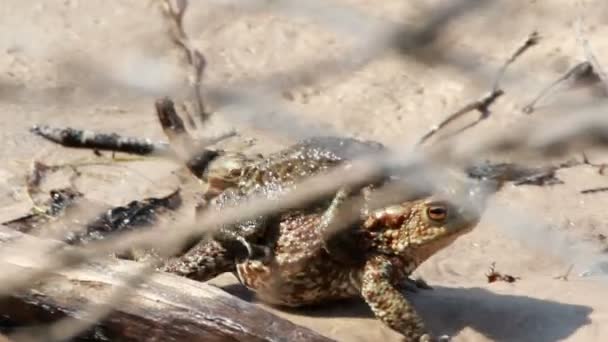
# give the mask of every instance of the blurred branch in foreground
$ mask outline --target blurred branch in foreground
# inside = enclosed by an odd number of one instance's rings
[[[122,341],[141,341],[142,336],[164,340],[223,341],[227,338],[242,341],[263,341],[283,335],[291,341],[331,341],[318,334],[282,319],[264,310],[230,295],[215,287],[168,274],[153,274],[145,286],[130,294],[127,301],[122,301],[109,316],[98,322],[88,321],[78,313],[78,307],[83,303],[94,303],[101,306],[110,302],[114,288],[130,277],[135,262],[107,258],[75,271],[54,272],[48,280],[0,300],[0,312],[10,312],[14,325],[25,325],[45,323],[66,316],[85,319],[85,323],[97,323],[94,332],[111,340],[118,339]],[[9,229],[0,227],[0,246],[15,240],[25,239],[41,250],[57,243],[21,234]],[[4,266],[25,272],[37,269],[42,266],[25,259],[16,256],[2,259]],[[16,341],[31,341],[25,331],[17,330],[10,337]]]

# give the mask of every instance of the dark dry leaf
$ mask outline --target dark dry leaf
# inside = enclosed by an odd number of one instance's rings
[[[47,209],[43,212],[34,213],[12,220],[2,223],[2,224],[18,231],[26,233],[40,227],[53,219],[59,218],[65,213],[66,209],[70,207],[83,197],[83,194],[71,188],[66,188],[62,189],[50,190],[50,198],[42,205]]]
[[[495,262],[493,262],[490,267],[489,273],[486,274],[487,279],[489,284],[498,281],[502,281],[510,283],[514,283],[516,280],[520,280],[521,278],[520,277],[516,277],[506,274],[502,274],[495,269]]]
[[[80,232],[72,232],[67,235],[64,241],[70,244],[80,244],[103,239],[109,235],[129,230],[151,226],[157,222],[159,216],[168,211],[173,211],[177,209],[181,206],[182,202],[179,189],[167,196],[159,198],[148,198],[137,201],[133,201],[124,206],[120,206],[110,209],[98,217],[87,225],[84,231]]]

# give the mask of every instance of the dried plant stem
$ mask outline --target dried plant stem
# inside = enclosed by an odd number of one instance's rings
[[[523,107],[522,111],[527,114],[531,114],[536,108],[537,103],[539,102],[548,95],[550,91],[563,82],[580,83],[588,84],[597,82],[598,77],[594,70],[592,65],[587,61],[585,61],[577,64],[541,91],[530,103]]]
[[[121,136],[115,133],[106,133],[96,132],[71,128],[58,128],[45,125],[36,125],[31,128],[31,132],[46,139],[66,147],[92,149],[94,150],[120,152],[139,155],[158,155],[163,156],[172,155],[169,145],[165,143],[155,143],[148,139],[142,139],[138,138]]]
[[[554,277],[554,279],[568,281],[569,277],[571,273],[574,268],[574,264],[571,264],[563,274],[559,275]]]
[[[531,47],[537,44],[541,36],[536,32],[532,32],[522,45],[518,47],[516,51],[512,54],[502,66],[495,77],[491,91],[480,99],[471,102],[455,112],[451,114],[428,132],[419,140],[418,145],[425,143],[429,139],[449,124],[466,114],[475,110],[481,113],[479,118],[472,123],[458,130],[447,137],[453,136],[473,127],[490,116],[490,106],[505,92],[500,87],[500,83],[506,71],[508,66],[512,64],[515,60]]]
[[[193,96],[201,122],[205,122],[208,118],[209,114],[206,109],[202,95],[202,80],[206,65],[206,60],[203,54],[199,50],[194,47],[185,31],[183,24],[183,19],[189,4],[188,0],[159,0],[162,13],[168,25],[168,34],[176,46],[183,51],[191,70],[189,78],[189,82],[192,88]],[[190,119],[189,121],[194,124],[194,121]]]
[[[527,105],[523,107],[522,111],[527,114],[531,114],[536,108],[536,104],[541,100],[546,97],[548,93],[558,85],[564,82],[568,82],[574,85],[582,85],[587,86],[601,82],[603,86],[604,95],[608,95],[608,77],[595,56],[592,51],[588,41],[583,33],[582,24],[582,19],[580,17],[576,23],[576,37],[583,50],[585,57],[585,61],[579,63],[572,67],[556,80],[546,87]]]
[[[480,99],[469,103],[457,111],[451,114],[444,120],[434,127],[419,140],[418,145],[422,145],[423,144],[442,129],[452,122],[455,121],[464,115],[472,111],[476,110],[480,112],[480,116],[479,119],[454,133],[457,134],[467,129],[472,127],[483,120],[490,116],[489,108],[498,98],[505,93],[500,89],[492,91]]]
[[[597,76],[602,83],[604,91],[604,95],[608,95],[608,76],[598,61],[590,46],[589,42],[583,33],[582,22],[582,18],[579,18],[576,23],[576,36],[579,43],[582,47],[585,55],[586,60],[590,63]]]
[[[201,178],[207,168],[209,163],[219,155],[218,151],[211,150],[206,148],[207,144],[217,142],[233,135],[230,133],[217,138],[212,141],[207,141],[203,143],[198,143],[190,136],[186,130],[183,122],[176,112],[173,101],[168,98],[164,98],[156,101],[156,113],[165,134],[170,142],[171,147],[187,167],[197,178]]]
[[[580,193],[585,194],[593,194],[601,192],[605,192],[608,191],[608,187],[597,187],[599,188],[594,188],[582,190],[581,189]]]
[[[537,31],[533,31],[527,38],[524,42],[507,60],[503,65],[499,71],[497,75],[493,84],[492,91],[497,91],[500,87],[500,83],[502,80],[508,67],[513,63],[524,53],[529,49],[539,43],[541,37]]]

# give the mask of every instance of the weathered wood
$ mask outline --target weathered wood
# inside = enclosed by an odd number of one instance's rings
[[[136,341],[332,341],[306,328],[298,326],[212,286],[169,274],[158,273],[151,276],[145,284],[135,291],[107,317],[88,333],[89,340]],[[74,317],[83,305],[90,302],[102,303],[109,297],[111,292],[132,268],[134,262],[107,258],[74,270],[58,271],[49,278],[37,283],[34,288],[26,289],[7,298],[0,299],[0,326],[8,324],[23,326],[53,321],[66,315]],[[26,239],[41,250],[47,250],[60,242],[40,239],[0,226],[0,248],[16,239]],[[20,255],[5,254],[0,262],[4,266],[26,270],[38,268],[36,263]]]

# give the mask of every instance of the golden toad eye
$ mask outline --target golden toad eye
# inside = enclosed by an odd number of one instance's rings
[[[444,205],[430,205],[427,209],[427,215],[431,220],[438,221],[442,221],[446,219],[447,218],[448,210],[446,206]]]

